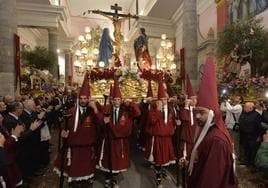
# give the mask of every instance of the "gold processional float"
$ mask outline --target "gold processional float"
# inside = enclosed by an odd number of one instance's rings
[[[109,96],[110,92],[110,86],[113,85],[114,80],[112,79],[116,76],[120,84],[120,88],[123,98],[128,98],[132,99],[137,102],[141,100],[142,98],[146,97],[148,85],[148,80],[151,80],[151,83],[154,96],[156,97],[157,93],[158,83],[158,79],[164,79],[166,83],[171,83],[172,79],[171,75],[160,70],[145,70],[136,72],[128,70],[123,67],[120,67],[116,69],[103,69],[95,68],[89,71],[90,78],[91,84],[90,83],[91,95],[92,97],[101,101],[102,101],[104,95]],[[103,78],[104,74],[106,78]]]
[[[89,10],[83,13],[83,15],[92,13],[95,14],[99,14],[111,20],[114,27],[114,39],[115,53],[109,62],[109,66],[105,68],[104,62],[97,62],[99,53],[98,48],[101,40],[100,34],[102,31],[99,27],[92,29],[88,27],[85,28],[85,35],[80,35],[78,39],[79,43],[73,48],[77,49],[75,53],[77,60],[73,65],[78,65],[81,75],[87,71],[89,72],[91,84],[90,83],[91,95],[92,97],[98,99],[103,99],[103,95],[109,95],[110,91],[110,86],[113,82],[114,77],[117,77],[120,84],[121,93],[124,98],[131,98],[135,100],[139,100],[146,96],[148,85],[148,80],[151,80],[152,88],[155,97],[157,94],[157,82],[162,77],[166,83],[171,82],[176,79],[176,65],[174,62],[174,50],[172,42],[168,39],[164,33],[161,37],[161,41],[159,51],[156,57],[156,62],[152,64],[149,68],[144,68],[144,58],[130,65],[122,66],[116,65],[116,57],[120,57],[121,45],[123,37],[121,30],[121,24],[124,19],[129,19],[131,18],[138,19],[138,15],[125,14],[117,13],[123,9],[116,4],[110,8],[115,12],[109,12],[97,10]]]

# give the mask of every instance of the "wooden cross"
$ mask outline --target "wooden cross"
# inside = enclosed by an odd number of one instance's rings
[[[118,11],[122,11],[122,7],[119,7],[117,3],[114,4],[116,5],[111,5],[111,10],[114,10],[115,11],[115,15],[119,14],[118,13]]]
[[[99,14],[111,20],[113,23],[115,31],[114,32],[114,36],[116,44],[115,54],[119,55],[121,46],[122,35],[121,32],[121,24],[123,20],[132,18],[137,19],[138,19],[138,17],[137,15],[127,14],[118,13],[118,11],[122,11],[122,7],[118,6],[118,5],[116,2],[115,4],[111,6],[111,10],[114,10],[114,12],[110,12],[98,10],[89,10],[86,12],[90,13]],[[85,12],[82,14],[84,15],[87,13]],[[130,23],[129,26],[130,28]]]
[[[111,5],[111,9],[115,11],[114,12],[110,12],[98,10],[88,10],[88,11],[83,13],[84,16],[87,13],[91,13],[91,12],[95,14],[100,14],[109,18],[111,18],[107,16],[111,16],[115,18],[125,17],[126,18],[133,18],[138,19],[138,16],[137,15],[127,14],[118,13],[118,11],[122,11],[122,7],[118,6],[117,2],[115,5]]]

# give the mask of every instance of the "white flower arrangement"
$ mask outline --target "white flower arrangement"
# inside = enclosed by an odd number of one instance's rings
[[[130,69],[127,67],[121,67],[118,69],[117,70],[115,74],[118,76],[119,76],[119,77],[118,81],[121,82],[128,78],[131,78],[138,81],[138,82],[142,84],[144,81],[144,80],[140,78],[140,77],[142,73],[137,69],[136,70],[134,69]]]

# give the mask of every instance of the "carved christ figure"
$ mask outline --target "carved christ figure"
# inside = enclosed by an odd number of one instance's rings
[[[121,33],[121,25],[124,20],[132,18],[138,19],[138,16],[129,14],[122,14],[117,12],[122,10],[122,7],[120,7],[116,4],[112,6],[110,8],[116,12],[109,12],[98,10],[91,10],[87,11],[90,13],[91,12],[97,14],[99,14],[111,20],[113,24],[114,28],[114,32],[115,48],[115,53],[118,57],[120,55],[121,43],[123,39],[123,37]]]
[[[118,15],[110,16],[106,15],[106,14],[101,12],[100,10],[98,13],[99,14],[111,20],[113,24],[114,28],[114,32],[113,32],[115,44],[115,52],[118,56],[120,53],[121,45],[123,38],[123,36],[121,32],[121,26],[123,21],[130,18],[126,17],[120,18],[119,17]]]

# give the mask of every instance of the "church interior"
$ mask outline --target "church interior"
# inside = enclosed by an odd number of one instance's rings
[[[160,85],[164,82],[164,89],[178,112],[188,99],[192,100],[189,88],[196,92],[197,102],[201,93],[202,80],[206,79],[207,63],[211,61],[215,67],[217,107],[221,112],[229,136],[233,141],[235,158],[234,164],[239,183],[235,187],[246,187],[257,188],[268,187],[268,44],[268,0],[64,0],[0,0],[0,143],[0,188],[20,188],[93,187],[108,187],[100,170],[95,171],[94,183],[75,185],[71,183],[80,178],[65,177],[61,168],[59,175],[53,171],[56,157],[65,146],[66,142],[61,131],[68,120],[67,111],[81,105],[81,94],[86,80],[90,98],[105,108],[115,93],[116,84],[120,85],[120,97],[129,107],[129,102],[137,104],[148,102],[150,87],[152,101],[159,99]],[[141,107],[141,114],[139,118],[134,118],[131,135],[128,135],[130,144],[131,165],[127,171],[115,175],[121,180],[110,187],[116,188],[144,188],[155,187],[160,188],[187,187],[185,167],[179,167],[180,161],[166,168],[168,176],[161,184],[154,180],[154,165],[144,161],[143,148],[140,142],[143,129],[138,125],[144,115]],[[29,121],[19,117],[25,125],[22,131],[11,128],[9,135],[1,132],[8,123],[7,115],[17,103],[23,104],[22,110],[38,112],[36,119]],[[20,181],[11,178],[4,173],[10,161],[18,164],[21,175]],[[7,144],[13,135],[17,136],[17,153],[10,155]],[[176,126],[184,122],[175,112]],[[47,113],[45,122],[39,117],[43,111]],[[34,133],[28,141],[28,130]],[[1,148],[8,154],[2,158]],[[190,123],[194,115],[200,113],[193,111]],[[30,152],[26,156],[24,147]],[[35,109],[30,108],[33,100]],[[63,157],[68,157],[67,149]],[[110,169],[111,173],[111,183],[114,175]],[[32,140],[37,136],[38,143]],[[88,105],[95,110],[90,101]],[[76,120],[76,114],[70,118]],[[107,114],[103,113],[104,121]],[[17,174],[10,170],[10,174]],[[14,184],[9,186],[8,181]]]

